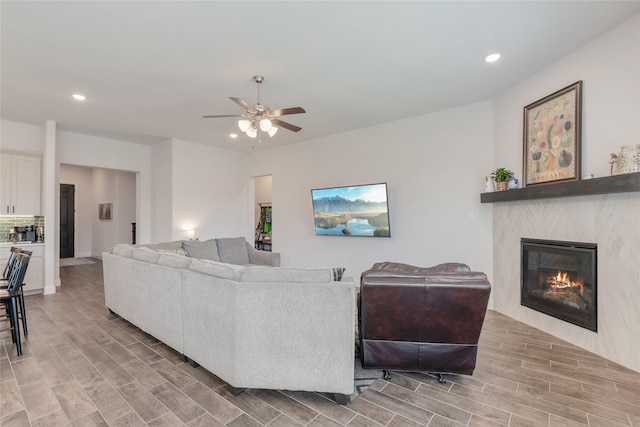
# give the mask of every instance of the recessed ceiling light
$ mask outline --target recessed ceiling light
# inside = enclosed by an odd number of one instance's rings
[[[230,138],[234,139],[238,137],[238,134],[234,133],[230,133],[229,136]]]
[[[484,61],[490,63],[495,62],[500,59],[501,55],[502,54],[496,53],[494,53],[489,55],[484,58]]]
[[[85,96],[81,94],[76,93],[72,95],[73,98],[78,101],[82,101],[86,100],[86,96]]]

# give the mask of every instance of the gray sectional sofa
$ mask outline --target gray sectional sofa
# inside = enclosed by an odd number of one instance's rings
[[[324,392],[349,396],[354,390],[354,355],[355,284],[353,280],[333,281],[333,269],[306,269],[271,267],[279,261],[279,255],[266,252],[251,255],[249,245],[246,254],[224,253],[232,247],[243,253],[237,244],[217,238],[216,249],[221,260],[251,261],[243,265],[187,256],[182,252],[197,254],[196,250],[180,242],[146,246],[116,245],[110,253],[103,253],[105,300],[109,309],[203,367],[235,388],[277,389]],[[197,244],[200,256],[207,256],[206,247]]]

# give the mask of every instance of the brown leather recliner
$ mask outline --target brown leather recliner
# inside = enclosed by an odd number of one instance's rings
[[[388,379],[388,370],[423,371],[439,374],[439,382],[445,383],[443,374],[450,373],[471,375],[475,368],[478,340],[486,313],[491,287],[484,273],[471,271],[466,264],[450,263],[424,268],[403,264],[386,262],[376,264],[369,270],[362,273],[361,280],[359,317],[360,323],[360,350],[363,367],[383,369]]]

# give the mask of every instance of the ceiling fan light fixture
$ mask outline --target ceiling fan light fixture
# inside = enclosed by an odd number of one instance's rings
[[[260,120],[260,129],[265,132],[267,132],[272,128],[272,124],[271,120],[267,118],[262,118],[264,119]]]
[[[247,136],[248,136],[251,138],[256,138],[257,134],[257,128],[253,126],[250,126],[245,132]]]
[[[243,133],[246,133],[247,131],[251,126],[252,122],[250,120],[244,119],[242,119],[238,121],[238,125],[240,129]]]
[[[257,75],[253,78],[257,86],[257,103],[253,105],[239,98],[229,97],[229,99],[245,109],[246,114],[203,115],[202,118],[215,118],[240,117],[237,122],[239,128],[244,134],[253,139],[257,137],[260,143],[261,132],[267,133],[272,138],[277,132],[280,126],[290,131],[297,132],[302,128],[281,120],[280,116],[303,113],[307,112],[301,107],[281,108],[273,110],[261,103],[260,98],[260,87],[264,80],[263,76]]]

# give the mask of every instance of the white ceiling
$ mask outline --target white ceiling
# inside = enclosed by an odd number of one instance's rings
[[[262,103],[272,108],[303,106],[308,113],[282,118],[304,129],[296,134],[282,128],[273,139],[265,135],[255,149],[270,148],[490,99],[640,11],[640,1],[521,1],[501,2],[299,1],[295,2],[197,1],[0,1],[1,83],[1,119],[36,124],[55,119],[59,129],[149,144],[170,137],[241,151],[251,151],[253,140],[243,135],[234,142],[227,135],[238,128],[234,118],[202,119],[202,114],[240,114],[244,111],[227,97],[232,96],[256,103],[255,73],[266,77],[261,92]],[[483,56],[495,51],[502,53],[502,60],[494,64],[483,63]],[[89,98],[83,103],[74,102],[69,95],[80,91]]]

